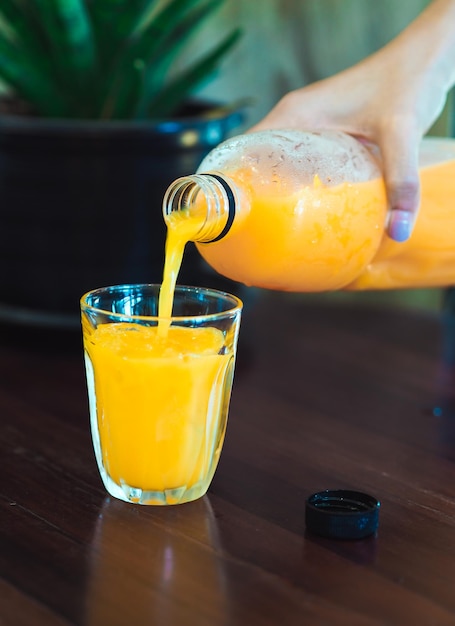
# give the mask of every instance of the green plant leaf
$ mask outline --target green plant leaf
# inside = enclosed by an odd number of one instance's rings
[[[71,67],[79,78],[82,84],[86,83],[86,79],[92,75],[95,70],[97,61],[95,43],[89,14],[84,0],[53,0],[55,8],[55,14],[60,26],[59,30],[53,34],[57,46],[66,58],[67,67]]]
[[[106,119],[128,119],[132,117],[131,113],[137,105],[137,101],[140,100],[141,94],[143,90],[144,78],[146,68],[142,60],[138,59],[134,62],[132,70],[128,72],[127,80],[123,84],[124,88],[119,92],[115,100],[111,99],[106,102],[102,117]],[[110,103],[111,109],[108,108]]]
[[[167,6],[158,14],[150,14],[142,19],[131,36],[132,42],[131,50],[133,54],[144,59],[148,64],[153,60],[161,59],[165,55],[175,59],[187,42],[213,13],[221,7],[225,0],[170,0]]]
[[[21,50],[14,45],[0,34],[0,75],[3,81],[12,88],[24,99],[32,103],[37,111],[42,115],[53,116],[59,116],[65,113],[67,106],[66,100],[45,73],[38,71],[37,66],[26,56],[21,54]]]
[[[105,84],[105,91],[101,99],[100,109],[102,118],[119,117],[127,117],[132,113],[122,107],[126,100],[120,95],[129,90],[136,79],[134,68],[139,60],[147,65],[151,64],[153,57],[161,48],[165,39],[174,26],[180,22],[187,11],[197,4],[201,0],[170,0],[164,7],[154,2],[146,6],[142,12],[137,18],[135,25],[114,59]]]
[[[28,0],[2,0],[0,7],[0,31],[5,44],[7,42],[13,46],[15,56],[19,55],[22,60],[21,64],[27,66],[33,66],[33,69],[42,75],[42,80],[46,76],[48,83],[52,76],[52,67],[49,61],[49,57],[47,53],[45,41],[40,25],[36,23],[32,15],[27,9],[27,4]],[[12,59],[8,59],[5,64],[9,65]],[[2,64],[0,64],[0,73],[2,73]]]
[[[92,21],[96,35],[99,56],[102,62],[105,66],[110,64],[111,60],[115,58],[120,50],[122,49],[146,11],[150,10],[151,7],[157,4],[161,0],[88,0],[88,9],[92,17]]]
[[[159,118],[174,113],[183,100],[198,86],[211,75],[216,68],[220,60],[226,53],[237,41],[241,34],[240,29],[236,29],[223,41],[213,50],[176,77],[162,89],[157,97],[150,101],[147,112],[149,118]]]
[[[96,57],[95,42],[90,17],[87,11],[85,0],[27,0],[27,10],[35,21],[36,28],[41,30],[44,43],[43,52],[52,62],[49,73],[53,82],[66,95],[67,109],[64,116],[71,117],[90,117],[93,113],[91,106],[92,95],[91,88],[95,81],[96,71]],[[24,7],[26,1],[22,0]]]
[[[21,6],[21,1],[16,2],[13,0],[2,0],[0,7],[0,25],[5,27],[14,34],[14,39],[16,42],[20,41],[22,47],[26,46],[38,51],[42,42],[40,35],[29,15]]]
[[[103,116],[124,117],[143,117],[149,100],[157,94],[163,87],[170,68],[188,41],[209,16],[223,4],[224,0],[171,0],[158,12],[149,10],[142,16],[130,38],[129,45],[118,59],[117,63],[107,84],[106,96],[102,108]],[[122,109],[120,105],[126,101],[119,95],[130,88],[132,69],[139,59],[147,65],[143,87],[143,92],[135,106],[130,110]]]
[[[149,68],[145,98],[148,99],[161,89],[174,63],[182,53],[189,41],[203,25],[206,20],[210,17],[211,13],[221,6],[222,0],[208,0],[210,1],[195,6],[186,16],[182,16],[179,22],[170,24],[158,49],[150,50],[147,60]]]
[[[185,47],[198,28],[227,0],[0,0],[0,78],[42,115],[66,117],[145,118],[153,100],[161,112],[166,102],[176,108],[179,85],[181,89],[180,102],[190,93],[192,89],[214,70],[233,43],[226,45],[230,37],[224,40],[200,61],[177,75],[175,64],[184,54]]]

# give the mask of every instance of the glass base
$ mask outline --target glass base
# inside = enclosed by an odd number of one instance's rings
[[[207,492],[210,482],[206,480],[189,488],[185,486],[161,491],[145,490],[125,484],[119,485],[112,480],[102,468],[101,475],[105,487],[107,491],[111,496],[123,501],[135,504],[148,505],[175,505],[193,501],[202,497]]]

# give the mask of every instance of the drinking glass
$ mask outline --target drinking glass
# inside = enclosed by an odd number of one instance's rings
[[[121,500],[134,503],[164,505],[192,501],[205,494],[216,470],[225,435],[233,378],[242,303],[236,296],[211,289],[181,286],[176,287],[171,318],[158,316],[160,285],[144,284],[140,285],[117,285],[90,291],[81,298],[81,311],[92,439],[97,463],[103,483],[109,494]]]

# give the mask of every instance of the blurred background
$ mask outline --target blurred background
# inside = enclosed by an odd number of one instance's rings
[[[201,92],[209,97],[227,99],[251,98],[253,101],[249,111],[248,123],[254,123],[264,115],[283,94],[290,90],[331,75],[348,67],[384,45],[416,17],[429,2],[428,0],[408,0],[401,2],[393,0],[259,0],[252,2],[241,0],[227,0],[223,9],[194,43],[195,51],[209,45],[212,38],[210,31],[228,25],[239,25],[243,30],[243,37],[223,63],[222,72]]]

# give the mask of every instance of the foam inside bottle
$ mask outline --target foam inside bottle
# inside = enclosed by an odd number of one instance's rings
[[[272,132],[266,131],[240,135],[222,143],[201,162],[197,172],[204,172],[217,170],[228,173],[236,172],[243,175],[242,181],[247,176],[254,181],[255,188],[265,187],[276,190],[280,193],[298,191],[304,185],[312,185],[317,176],[323,185],[334,186],[347,182],[356,183],[381,177],[381,170],[377,159],[371,151],[358,141],[345,133],[333,131],[315,132],[297,132],[293,130],[281,130]]]

